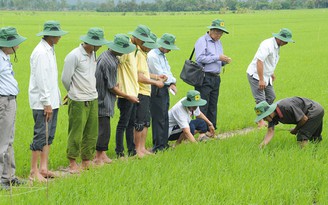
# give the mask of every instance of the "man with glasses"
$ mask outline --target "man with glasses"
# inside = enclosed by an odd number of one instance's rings
[[[222,44],[220,40],[224,33],[228,34],[229,33],[225,27],[225,24],[223,20],[218,19],[211,22],[213,23],[207,28],[211,29],[203,36],[198,39],[195,45],[196,62],[204,67],[205,75],[203,83],[201,86],[195,86],[195,90],[199,91],[202,98],[209,102],[204,106],[200,107],[201,110],[208,119],[212,122],[215,129],[217,128],[217,110],[219,93],[220,83],[221,82],[220,75],[223,66],[231,62],[231,58],[223,54],[223,49]]]

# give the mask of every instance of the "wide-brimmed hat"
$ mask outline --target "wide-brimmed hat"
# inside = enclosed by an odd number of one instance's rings
[[[18,34],[16,29],[13,27],[2,27],[4,28],[0,28],[0,47],[13,47],[18,45],[27,39],[28,38],[23,37]]]
[[[279,39],[285,42],[293,42],[293,43],[296,41],[292,40],[292,32],[290,30],[286,28],[282,28],[279,33],[275,33],[271,34],[274,35],[272,36]]]
[[[147,42],[143,43],[143,47],[144,46],[151,49],[158,48],[161,46],[156,42],[157,40],[157,36],[153,33],[151,31],[150,36],[150,38],[155,42]]]
[[[87,35],[81,36],[80,39],[81,40],[86,43],[95,46],[100,46],[110,43],[104,37],[104,33],[102,29],[100,28],[96,28],[90,28],[87,33]]]
[[[123,34],[116,34],[114,38],[114,41],[110,41],[107,45],[110,49],[114,51],[119,53],[126,54],[130,53],[136,49],[136,46],[130,42],[130,38],[127,35]]]
[[[215,19],[217,20],[213,20],[211,26],[209,26],[206,28],[213,29],[217,29],[221,30],[226,33],[229,34],[228,30],[225,28],[225,24],[223,20],[219,19]]]
[[[69,32],[61,30],[59,22],[50,20],[44,23],[44,27],[43,31],[38,33],[37,36],[62,36],[68,33]]]
[[[138,25],[136,29],[132,32],[127,33],[130,34],[139,39],[145,42],[154,42],[150,37],[151,31],[150,33],[150,29],[146,26],[144,25]]]
[[[207,102],[206,100],[202,99],[201,98],[200,93],[198,91],[194,90],[191,90],[187,92],[187,94],[186,99],[181,102],[183,106],[190,107],[198,106],[202,106],[206,104]]]
[[[254,109],[257,115],[256,120],[255,118],[255,122],[257,122],[261,120],[269,115],[276,109],[277,105],[278,104],[274,103],[270,105],[265,101],[261,101],[263,102],[258,103],[255,107]]]
[[[174,44],[175,42],[176,37],[173,35],[168,33],[164,33],[166,34],[163,34],[161,38],[157,40],[157,42],[160,46],[160,47],[170,50],[179,50],[179,48]]]

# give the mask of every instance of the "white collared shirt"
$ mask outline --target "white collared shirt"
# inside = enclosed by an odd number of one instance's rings
[[[257,71],[257,60],[259,60],[263,62],[263,77],[266,84],[267,86],[270,82],[270,85],[272,85],[272,79],[271,77],[274,73],[274,71],[279,60],[279,51],[280,49],[274,37],[273,37],[263,41],[260,45],[252,61],[249,65],[247,71],[247,73],[259,81],[259,77]]]
[[[0,95],[13,95],[15,96],[19,93],[18,84],[15,78],[14,79],[14,74],[13,67],[10,61],[10,56],[5,54],[3,51],[3,50],[0,49]]]
[[[68,92],[68,97],[75,101],[91,101],[97,99],[98,95],[96,88],[96,79],[95,75],[96,67],[97,63],[94,56],[94,52],[89,56],[81,44],[80,46],[72,50],[66,57],[64,62],[64,66],[62,74],[62,82],[65,88]]]
[[[44,106],[49,105],[54,109],[58,109],[61,103],[60,91],[58,85],[58,73],[56,60],[56,56],[54,50],[46,41],[42,39],[40,43],[35,47],[31,55],[30,60],[30,70],[31,68],[29,87],[29,101],[31,109],[44,109]]]

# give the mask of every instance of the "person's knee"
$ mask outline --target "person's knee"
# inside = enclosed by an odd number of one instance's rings
[[[138,132],[144,131],[143,130],[146,126],[147,128],[150,127],[150,122],[144,122],[142,123],[135,123],[135,130]]]

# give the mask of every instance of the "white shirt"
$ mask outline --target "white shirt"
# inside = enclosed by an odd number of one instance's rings
[[[91,101],[98,98],[98,94],[96,88],[96,81],[95,74],[97,62],[96,62],[93,51],[90,57],[81,44],[81,45],[70,52],[66,57],[64,62],[64,66],[62,74],[62,82],[65,88],[68,92],[68,97],[75,101]]]
[[[260,45],[252,61],[249,65],[247,71],[247,73],[259,81],[259,77],[257,71],[257,60],[259,60],[263,62],[263,77],[266,84],[267,86],[270,82],[270,85],[272,85],[272,79],[271,77],[274,73],[274,71],[279,60],[279,51],[280,49],[274,37],[273,37],[263,41]]]
[[[58,73],[56,60],[56,56],[54,50],[46,41],[42,39],[40,43],[35,47],[30,57],[30,70],[31,68],[29,87],[29,101],[31,109],[42,109],[43,111],[45,105],[51,105],[52,109],[56,109],[60,107],[61,101],[60,91],[58,85]]]
[[[187,107],[183,106],[181,102],[185,99],[187,98],[185,97],[184,97],[172,107],[169,111],[169,133],[168,137],[173,134],[181,132],[183,128],[189,128],[189,124],[191,120],[192,116],[196,116],[195,117],[200,115],[200,111],[199,107],[192,113],[189,111]],[[174,128],[177,124],[179,127],[179,129],[175,129],[172,133],[173,126]]]

